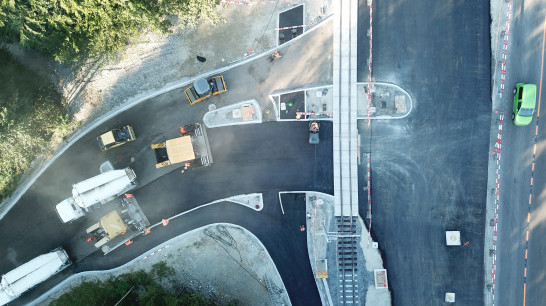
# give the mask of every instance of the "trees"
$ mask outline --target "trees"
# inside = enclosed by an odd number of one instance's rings
[[[0,49],[0,66],[2,70],[0,76],[0,200],[7,196],[13,191],[20,176],[28,169],[31,162],[39,155],[50,151],[49,142],[55,134],[60,137],[64,136],[70,131],[68,126],[70,122],[62,106],[62,97],[55,90],[54,86],[46,79],[34,73],[15,61],[6,51]]]
[[[216,11],[217,0],[81,0],[0,0],[0,34],[2,38],[20,42],[22,46],[32,48],[41,52],[60,62],[68,62],[75,61],[83,57],[91,57],[101,54],[110,55],[121,49],[144,31],[153,31],[161,33],[167,33],[171,24],[166,18],[167,15],[177,15],[183,26],[196,26],[200,19],[214,23],[220,18]]]
[[[50,304],[56,306],[81,305],[84,300],[86,305],[113,305],[120,301],[120,305],[147,305],[151,306],[172,305],[184,305],[201,306],[214,305],[213,301],[209,300],[199,293],[192,293],[184,289],[180,290],[167,290],[160,285],[160,282],[178,282],[173,270],[163,262],[152,265],[151,273],[146,273],[143,271],[138,271],[133,273],[123,274],[117,277],[108,279],[102,282],[97,281],[93,282],[83,282]]]

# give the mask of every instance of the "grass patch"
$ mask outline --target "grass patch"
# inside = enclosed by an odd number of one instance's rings
[[[7,51],[0,48],[0,65],[1,69],[0,80],[0,201],[12,194],[16,187],[18,181],[24,172],[28,170],[31,162],[41,155],[46,155],[52,152],[51,143],[53,139],[65,137],[72,128],[72,124],[63,106],[63,98],[55,89],[52,83],[47,79],[26,68],[15,60]]]

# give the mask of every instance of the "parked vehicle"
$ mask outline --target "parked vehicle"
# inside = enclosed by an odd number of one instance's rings
[[[99,146],[103,152],[107,150],[121,145],[136,139],[133,129],[129,124],[127,126],[116,128],[109,131],[101,135],[97,138]]]
[[[72,193],[72,197],[64,200],[56,205],[56,210],[59,217],[63,223],[71,222],[81,217],[95,205],[99,203],[106,203],[123,194],[137,187],[136,175],[130,167],[124,169],[108,171],[73,185]]]
[[[40,283],[46,280],[53,275],[65,268],[71,263],[67,254],[63,248],[58,248],[49,253],[41,255],[22,265],[2,275],[0,283],[0,305],[4,305],[12,301],[28,290]]]
[[[522,126],[529,125],[532,121],[535,110],[536,104],[536,85],[530,84],[518,83],[514,90],[514,101],[512,118],[516,126]]]

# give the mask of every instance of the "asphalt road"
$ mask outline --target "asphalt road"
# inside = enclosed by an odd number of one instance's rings
[[[71,267],[75,272],[112,268],[128,261],[168,239],[198,227],[217,222],[227,222],[241,225],[257,235],[267,248],[278,267],[294,305],[303,305],[306,299],[319,299],[308,260],[305,239],[300,237],[299,226],[305,219],[305,207],[296,207],[285,215],[281,214],[275,191],[296,190],[313,190],[333,194],[331,124],[326,122],[321,125],[321,143],[316,147],[307,143],[307,122],[272,123],[221,128],[208,130],[215,162],[212,166],[200,168],[184,173],[174,171],[133,192],[144,212],[152,224],[158,222],[163,218],[172,216],[209,202],[234,195],[256,192],[269,192],[264,210],[258,213],[238,205],[228,204],[210,206],[178,219],[185,223],[179,227],[170,226],[160,235],[153,235],[137,238],[128,251],[124,248],[116,250],[105,257],[99,250],[85,259],[80,259]],[[50,202],[52,198],[40,193],[41,187],[51,181],[49,174],[41,177],[36,183],[38,190],[31,189],[0,223],[0,232],[17,234],[0,236],[0,246],[8,255],[11,250],[17,250],[18,254],[29,254],[27,258],[16,257],[22,262],[59,246],[84,230],[83,224],[93,222],[85,219],[71,224],[61,224],[54,212],[52,205],[46,206],[34,200],[38,197]],[[56,278],[36,289],[27,299],[35,298],[44,290],[62,279]],[[8,271],[17,265],[2,260],[2,270]],[[285,255],[295,253],[297,260],[291,259]],[[50,171],[59,171],[60,167],[52,167]],[[28,224],[41,224],[38,226],[28,226]],[[23,214],[22,210],[32,212]],[[8,228],[15,229],[11,233]],[[141,244],[143,238],[147,242]]]
[[[373,214],[372,233],[378,241],[389,276],[394,305],[443,305],[446,292],[455,292],[458,305],[483,305],[484,276],[483,255],[489,131],[491,114],[489,14],[488,2],[464,1],[374,1],[373,48],[373,74],[377,82],[387,82],[399,85],[410,93],[414,101],[413,110],[407,118],[396,120],[374,120],[370,131],[362,121],[359,125],[364,150],[371,143],[371,179]],[[362,4],[359,19],[359,80],[366,81],[368,46],[366,32],[368,24],[368,7]],[[460,230],[464,242],[469,241],[469,246],[449,248],[445,245],[445,230]],[[360,192],[360,214],[365,217],[367,210],[366,193]],[[359,171],[366,171],[364,163]]]
[[[267,95],[277,90],[309,84],[326,84],[331,82],[332,63],[324,54],[331,53],[331,27],[326,26],[282,49],[283,59],[270,63],[265,57],[223,72],[229,91],[192,106],[187,102],[182,89],[177,89],[149,100],[105,122],[85,136],[64,152],[39,178],[0,222],[0,253],[5,259],[0,262],[0,272],[8,271],[39,255],[62,245],[71,253],[67,243],[94,221],[85,217],[71,224],[61,224],[54,210],[56,203],[71,195],[71,184],[98,174],[100,164],[108,160],[117,168],[132,166],[137,174],[139,181],[144,182],[134,194],[142,208],[152,223],[201,204],[241,193],[272,192],[283,190],[314,190],[333,194],[331,124],[321,124],[321,144],[315,147],[308,144],[308,122],[269,123],[208,130],[214,162],[212,166],[185,172],[173,171],[162,176],[156,175],[154,155],[149,145],[178,135],[178,127],[188,123],[199,122],[211,103],[219,107],[254,98],[262,105],[262,111],[272,108]],[[270,215],[262,214],[267,219],[249,218],[253,211],[235,205],[231,217],[221,205],[196,212],[195,223],[187,222],[183,228],[167,227],[165,237],[173,237],[193,228],[220,220],[241,224],[255,234],[267,230],[262,236],[270,240],[264,242],[277,265],[294,305],[304,304],[303,299],[318,299],[315,283],[310,283],[311,272],[307,257],[300,254],[306,246],[302,244],[299,251],[293,247],[302,243],[300,239],[290,240],[291,235],[299,235],[299,220],[295,226],[296,232],[292,233],[292,226],[283,227],[304,215],[298,210],[284,219],[273,211]],[[74,271],[112,267],[128,261],[164,241],[159,234],[156,239],[150,238],[148,244],[134,242],[132,252],[114,251],[105,257],[99,250],[84,259],[78,258],[73,266],[24,295],[16,303],[27,302]],[[124,124],[132,124],[138,137],[135,141],[106,152],[99,152],[96,138],[100,133]],[[298,260],[306,259],[307,265],[300,262],[301,269],[293,267],[285,254],[298,254]],[[291,281],[304,275],[308,281]],[[306,52],[311,48],[318,52]],[[266,222],[273,222],[269,228]],[[312,65],[310,69],[301,68]]]
[[[525,300],[525,305],[543,305],[546,300],[546,285],[544,278],[546,263],[546,242],[544,238],[546,234],[546,193],[546,158],[543,153],[546,129],[542,114],[540,119],[536,119],[527,127],[517,127],[509,120],[512,113],[513,101],[512,90],[518,82],[537,84],[537,107],[541,106],[544,113],[544,92],[539,101],[538,90],[546,88],[541,67],[546,6],[544,2],[532,3],[520,1],[514,3],[514,16],[510,37],[510,51],[508,62],[506,84],[506,93],[502,99],[502,110],[506,110],[507,118],[503,126],[500,201],[499,208],[495,305],[523,305]],[[532,168],[533,154],[533,146],[537,143],[534,172]],[[529,228],[529,240],[526,244],[526,232]],[[535,128],[538,128],[538,136],[535,140]],[[530,223],[527,222],[527,213],[530,213]],[[529,207],[529,195],[533,196]],[[526,278],[523,276],[527,267]],[[524,294],[524,283],[526,283],[526,289]],[[531,177],[534,181],[531,188]]]

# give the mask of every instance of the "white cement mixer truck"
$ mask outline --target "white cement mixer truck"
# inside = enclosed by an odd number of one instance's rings
[[[56,210],[59,217],[63,223],[71,222],[81,217],[95,205],[101,203],[106,203],[127,192],[137,187],[136,175],[130,167],[124,169],[108,171],[73,185],[72,193],[72,197],[64,200],[56,205]]]
[[[46,280],[53,275],[65,268],[71,263],[67,254],[62,248],[58,248],[49,253],[41,255],[22,265],[2,275],[0,282],[0,305],[4,305],[12,301],[31,288]]]

